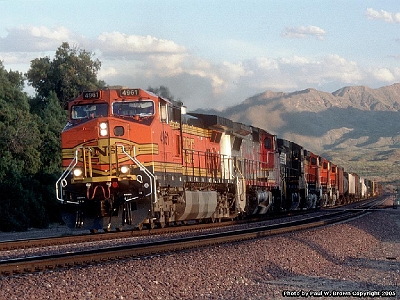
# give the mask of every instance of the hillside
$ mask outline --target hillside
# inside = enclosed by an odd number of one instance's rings
[[[239,122],[256,126],[264,129],[283,138],[297,142],[310,150],[320,154],[351,170],[368,177],[383,181],[391,181],[400,180],[400,84],[392,85],[374,89],[364,86],[345,87],[332,93],[309,89],[288,93],[267,91],[249,98],[238,105],[230,107],[223,111],[202,111],[205,113],[218,114]]]

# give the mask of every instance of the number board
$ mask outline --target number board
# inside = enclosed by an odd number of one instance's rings
[[[121,98],[122,96],[126,97],[133,96],[139,96],[140,90],[138,89],[122,89],[121,88],[120,93]]]
[[[95,99],[99,99],[101,98],[101,94],[100,91],[93,91],[91,92],[83,92],[83,99],[86,100]]]

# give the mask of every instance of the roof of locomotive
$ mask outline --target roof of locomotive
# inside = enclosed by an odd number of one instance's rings
[[[204,128],[205,126],[204,122],[202,119],[195,116],[193,116],[190,114],[182,114],[182,123],[185,124],[198,127]]]
[[[151,98],[157,98],[162,100],[170,104],[177,105],[173,101],[166,98],[160,96],[150,91],[138,88],[129,88],[118,86],[114,87],[110,87],[96,90],[92,91],[84,91],[77,97],[68,102],[87,100],[91,100],[95,101],[98,100],[102,100],[103,96],[102,92],[106,92],[110,97],[114,92],[120,98],[133,98],[137,96],[147,96]],[[123,95],[123,91],[136,91],[135,94],[129,94]]]
[[[233,123],[234,122],[229,119],[215,115],[210,115],[198,113],[189,113],[187,114],[203,120],[206,126],[210,126],[219,127],[223,129],[232,128],[233,128]]]
[[[230,130],[233,134],[241,136],[245,136],[249,134],[257,132],[262,132],[274,136],[274,135],[265,130],[251,125],[247,125],[242,123],[233,121],[227,118],[216,115],[212,115],[199,113],[189,112],[187,114],[200,119],[203,120],[205,126],[211,128],[222,130]]]

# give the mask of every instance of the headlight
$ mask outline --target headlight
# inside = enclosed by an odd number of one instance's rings
[[[122,174],[128,174],[129,172],[129,168],[130,170],[129,166],[121,166],[120,170]]]
[[[100,135],[103,136],[107,136],[108,134],[108,126],[106,122],[103,122],[99,124],[100,131]]]
[[[73,174],[75,177],[79,177],[82,176],[83,172],[82,169],[78,168],[77,168],[73,170]]]

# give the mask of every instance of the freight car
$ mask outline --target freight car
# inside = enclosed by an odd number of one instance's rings
[[[355,201],[362,197],[357,194],[360,190],[366,194],[359,177],[352,173],[346,173],[329,161],[305,149],[296,143],[281,139],[263,129],[233,121],[220,116],[192,113],[187,113],[182,103],[168,100],[141,89],[120,88],[85,92],[68,104],[69,120],[61,134],[63,172],[56,184],[57,198],[62,205],[63,219],[70,228],[86,228],[94,231],[140,227],[144,225],[151,227],[193,221],[216,221],[239,218],[251,215],[263,215],[271,211],[306,209],[338,204],[338,198],[343,202]],[[348,189],[344,189],[346,179],[348,183]]]

